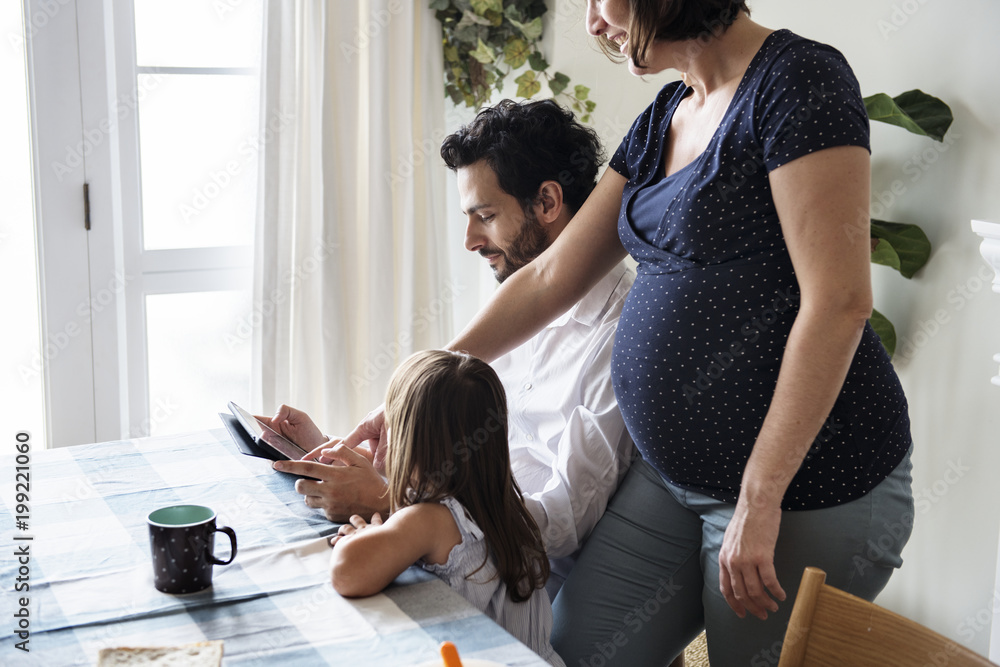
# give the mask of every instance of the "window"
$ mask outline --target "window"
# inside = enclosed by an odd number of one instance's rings
[[[262,0],[137,0],[133,2],[57,4],[29,44],[34,110],[36,195],[42,239],[43,319],[49,332],[67,319],[85,330],[69,352],[49,361],[46,383],[51,441],[56,445],[219,427],[217,413],[230,400],[249,402],[250,342],[249,330],[252,246],[256,198],[260,46],[262,42]],[[82,184],[88,187],[91,228],[82,231]],[[77,159],[62,159],[62,168],[48,169],[53,156],[72,155]],[[29,0],[29,11],[44,12],[43,3]]]
[[[0,404],[13,423],[8,424],[9,428],[31,432],[35,444],[44,442],[42,375],[44,356],[58,354],[61,338],[41,344],[40,332],[35,233],[32,213],[31,176],[24,38],[21,4],[8,2],[0,5],[0,35],[5,37],[0,58],[0,86],[5,92],[5,103],[0,106],[0,125],[5,128],[5,159],[0,162],[0,179],[4,184],[4,214],[0,218],[0,284],[17,287],[5,290],[4,363],[0,372]]]

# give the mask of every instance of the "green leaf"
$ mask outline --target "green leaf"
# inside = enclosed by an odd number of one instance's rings
[[[429,5],[432,10],[447,10],[450,4],[450,0],[431,0]]]
[[[596,103],[594,101],[590,100],[585,100],[584,105],[588,113],[593,111],[596,107]]]
[[[873,240],[876,244],[871,253],[871,263],[888,266],[898,271],[900,270],[900,258],[890,242],[875,238]]]
[[[879,93],[864,99],[870,120],[883,122],[901,127],[916,134],[930,137],[938,141],[942,141],[953,120],[952,112],[946,103],[917,89],[906,92],[894,98],[890,98],[886,93]]]
[[[557,71],[549,81],[549,85],[550,89],[554,95],[558,95],[564,91],[570,82],[570,78],[566,75]]]
[[[576,98],[582,101],[587,99],[590,91],[588,87],[581,85],[576,85],[574,89]]]
[[[527,42],[519,38],[511,38],[504,47],[504,61],[513,69],[517,69],[524,65],[530,52],[530,48]]]
[[[869,320],[873,328],[879,337],[890,358],[893,356],[897,342],[895,329],[891,322],[882,314],[878,311],[873,309],[872,315]]]
[[[474,12],[469,10],[468,10],[463,13],[462,18],[455,27],[456,32],[466,29],[473,26],[491,26],[492,24],[489,19]]]
[[[444,57],[446,62],[452,63],[456,63],[460,61],[458,52],[458,48],[455,46],[444,46]]]
[[[513,25],[520,30],[520,31],[528,41],[534,41],[540,38],[542,34],[542,21],[540,17],[538,17],[526,24],[509,17],[508,14],[508,21]]]
[[[453,40],[468,45],[475,45],[480,38],[479,36],[481,31],[480,25],[470,24],[462,27],[456,26],[452,33]]]
[[[530,99],[535,94],[539,92],[541,88],[541,83],[537,81],[533,70],[528,70],[514,80],[518,85],[517,96]]]
[[[479,38],[477,48],[469,53],[470,56],[474,58],[479,62],[485,64],[494,62],[494,56],[492,50],[484,44],[482,40]]]
[[[452,101],[456,106],[463,102],[464,97],[460,90],[456,86],[452,85],[447,85],[445,89],[447,95]]]
[[[486,14],[487,11],[503,12],[503,5],[502,0],[471,0],[471,4],[473,11],[482,16]]]
[[[890,245],[893,252],[898,256],[898,266],[887,264],[900,271],[903,276],[909,279],[928,262],[931,251],[931,244],[925,233],[918,225],[887,222],[872,219],[871,224],[871,235],[880,240],[872,256],[875,262],[875,256],[883,245]]]
[[[529,64],[534,71],[544,71],[550,66],[539,51],[533,51],[528,57]]]

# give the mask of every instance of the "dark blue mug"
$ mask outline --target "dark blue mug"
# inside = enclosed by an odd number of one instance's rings
[[[235,532],[229,527],[216,525],[216,515],[210,508],[197,505],[178,505],[158,509],[150,513],[148,519],[155,588],[161,592],[173,594],[193,593],[209,587],[212,582],[213,565],[226,565],[232,562],[238,552]],[[231,550],[228,560],[218,559],[214,554],[214,536],[216,532],[223,532],[230,538]]]

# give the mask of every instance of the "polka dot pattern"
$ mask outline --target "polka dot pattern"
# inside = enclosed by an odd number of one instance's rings
[[[174,594],[183,594],[196,592],[211,586],[213,562],[211,555],[214,543],[213,527],[204,525],[187,527],[175,526],[163,527],[152,525],[149,528],[155,587],[162,592]]]
[[[615,392],[627,426],[643,456],[673,483],[731,503],[737,500],[742,472],[769,407],[785,345],[798,309],[800,292],[771,196],[767,172],[811,152],[836,145],[868,146],[868,119],[856,79],[839,51],[784,31],[773,33],[752,61],[723,120],[704,153],[682,169],[663,178],[663,152],[673,111],[690,90],[680,82],[666,85],[631,129],[609,165],[627,178],[618,228],[624,246],[638,263],[637,278],[624,307],[615,341],[612,375]],[[784,498],[784,510],[806,510],[836,505],[864,495],[893,471],[911,443],[905,395],[881,343],[869,324],[865,330],[839,398]]]

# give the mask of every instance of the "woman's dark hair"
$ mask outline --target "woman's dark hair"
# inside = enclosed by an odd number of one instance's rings
[[[693,39],[707,40],[721,34],[743,13],[751,13],[745,0],[629,0],[630,10],[628,56],[637,67],[645,67],[647,51],[654,40],[682,41]],[[601,49],[615,61],[621,58],[618,45],[601,36],[598,41]]]
[[[482,109],[474,120],[443,140],[440,153],[448,167],[454,171],[484,159],[495,173],[502,190],[516,198],[526,212],[535,203],[541,184],[545,181],[556,181],[562,186],[564,203],[575,214],[595,187],[598,169],[605,159],[600,140],[593,130],[578,123],[572,112],[549,100],[518,103],[504,99],[495,106]]]

